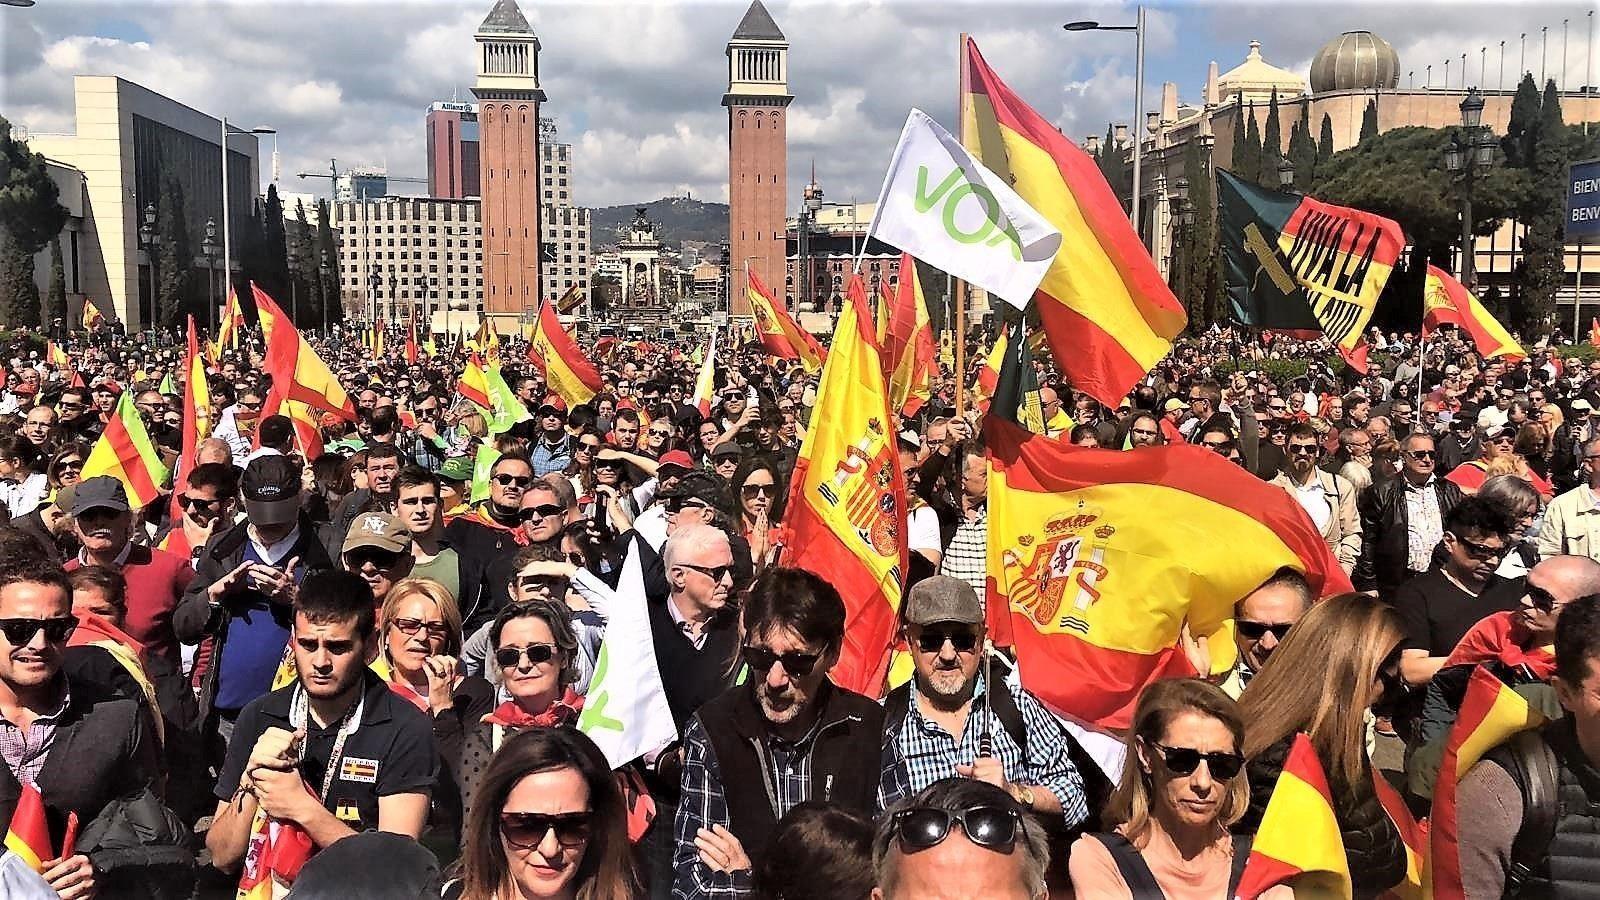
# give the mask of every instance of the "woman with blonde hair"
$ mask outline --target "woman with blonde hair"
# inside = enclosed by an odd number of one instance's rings
[[[1405,693],[1398,669],[1404,626],[1391,605],[1368,595],[1351,593],[1318,602],[1293,626],[1239,699],[1239,714],[1245,724],[1243,746],[1250,786],[1250,807],[1233,829],[1247,835],[1255,832],[1296,733],[1307,733],[1328,778],[1356,897],[1376,897],[1397,884],[1406,876],[1407,856],[1397,829],[1378,800],[1374,779],[1382,776],[1374,771],[1366,751],[1366,714],[1369,708],[1389,705]]]
[[[452,694],[462,678],[459,658],[462,641],[462,618],[454,597],[438,582],[425,578],[406,578],[394,585],[386,595],[379,614],[380,633],[383,637],[380,656],[372,667],[390,683],[391,688],[425,713],[436,714],[452,705]]]
[[[1115,826],[1111,833],[1083,836],[1074,843],[1068,867],[1074,892],[1078,897],[1186,900],[1224,900],[1233,896],[1249,852],[1250,838],[1230,835],[1228,828],[1244,814],[1251,794],[1244,774],[1242,748],[1245,729],[1235,702],[1217,687],[1196,679],[1167,679],[1148,685],[1140,696],[1130,728],[1120,785],[1109,801],[1105,822]]]

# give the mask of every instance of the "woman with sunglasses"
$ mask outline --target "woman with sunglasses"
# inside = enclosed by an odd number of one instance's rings
[[[435,734],[441,754],[468,819],[472,816],[475,801],[491,759],[510,735],[520,731],[574,725],[584,700],[571,687],[578,677],[576,665],[577,640],[564,607],[544,600],[514,604],[501,611],[489,629],[491,653],[487,678],[471,676],[455,689],[465,699],[435,717]]]
[[[1374,779],[1384,777],[1373,768],[1366,749],[1368,710],[1384,715],[1406,694],[1399,672],[1400,649],[1406,633],[1400,616],[1390,604],[1366,594],[1344,594],[1317,603],[1298,621],[1242,693],[1238,712],[1245,723],[1243,751],[1249,762],[1250,808],[1233,828],[1239,834],[1255,833],[1296,733],[1307,733],[1327,776],[1357,898],[1378,896],[1406,878],[1407,852],[1395,825],[1378,800]]]
[[[70,443],[58,450],[49,461],[47,472],[52,497],[63,487],[76,484],[80,479],[81,470],[91,448],[81,443]]]
[[[1077,897],[1190,900],[1231,898],[1249,853],[1249,839],[1232,837],[1228,828],[1243,815],[1249,803],[1249,785],[1242,770],[1245,727],[1236,704],[1217,687],[1196,679],[1167,679],[1150,684],[1141,694],[1129,729],[1121,779],[1104,815],[1111,832],[1080,837],[1073,845],[1068,868]]]
[[[588,737],[570,728],[534,729],[509,738],[482,775],[480,790],[481,802],[470,812],[463,856],[459,864],[460,880],[446,886],[445,900],[532,900],[536,898],[575,898],[579,900],[627,900],[642,895],[628,846],[624,799],[602,753]]]
[[[742,460],[733,474],[730,482],[733,495],[739,504],[741,534],[749,544],[753,564],[758,567],[769,562],[775,548],[774,540],[780,524],[786,497],[782,477],[775,462],[765,455],[756,455]]]

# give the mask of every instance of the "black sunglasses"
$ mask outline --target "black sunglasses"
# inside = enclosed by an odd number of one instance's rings
[[[772,484],[746,484],[741,487],[741,491],[744,497],[751,498],[758,495],[762,495],[770,497],[775,496],[776,490],[776,486]]]
[[[42,629],[46,642],[54,644],[61,643],[67,640],[76,628],[79,620],[74,616],[70,615],[47,619],[19,618],[0,619],[0,634],[4,635],[7,641],[14,646],[24,646],[31,642],[35,634]]]
[[[894,813],[892,823],[894,835],[904,848],[914,851],[928,849],[941,843],[948,837],[952,824],[959,823],[971,843],[990,849],[1008,851],[1014,846],[1022,820],[1019,811],[998,806],[982,805],[958,811],[923,807],[900,810]]]
[[[565,593],[567,579],[555,576],[543,575],[520,575],[517,580],[518,586],[525,590],[533,590],[542,589],[554,596]]]
[[[590,813],[549,814],[520,812],[501,812],[500,817],[500,828],[502,835],[508,843],[523,849],[536,847],[553,829],[557,842],[568,847],[580,845],[589,840],[592,832]]]
[[[1192,748],[1168,747],[1152,740],[1150,744],[1162,754],[1164,766],[1175,775],[1189,775],[1195,772],[1201,762],[1205,762],[1212,777],[1221,780],[1228,780],[1236,776],[1244,765],[1244,758],[1237,753],[1212,752],[1204,753]]]
[[[1419,450],[1415,451],[1408,451],[1407,455],[1414,459],[1419,461],[1426,460],[1437,460],[1437,455],[1436,451],[1430,450]]]
[[[527,489],[533,482],[532,477],[514,476],[502,474],[492,475],[492,480],[498,485],[503,487],[510,486],[514,486],[520,489]]]
[[[805,677],[811,674],[820,658],[820,654],[810,654],[793,651],[782,654],[776,654],[766,648],[745,644],[742,648],[743,658],[752,670],[761,673],[769,672],[775,663],[782,662],[785,672],[794,677]]]
[[[941,652],[947,640],[957,653],[972,653],[977,646],[978,636],[973,630],[963,628],[961,629],[925,629],[917,636],[917,645],[921,652],[932,653]]]
[[[1315,445],[1291,445],[1287,448],[1292,455],[1301,456],[1317,456],[1321,450]]]
[[[221,499],[208,499],[193,497],[186,495],[180,495],[178,501],[181,508],[185,510],[209,510],[214,508],[220,504]]]
[[[690,508],[705,509],[710,508],[709,504],[693,499],[686,499],[682,500],[675,500],[667,502],[665,506],[666,512],[670,515],[675,515],[681,512],[686,508]]]
[[[707,566],[685,563],[679,563],[680,566],[699,572],[709,578],[714,582],[719,583],[732,571],[732,565],[713,566]]]
[[[544,504],[523,509],[518,512],[522,521],[530,521],[565,514],[565,507],[553,504]]]
[[[1526,594],[1530,602],[1536,610],[1547,613],[1553,611],[1556,603],[1556,598],[1546,590],[1529,584],[1526,589]]]
[[[1485,561],[1503,558],[1510,549],[1507,547],[1494,548],[1480,543],[1470,541],[1452,532],[1446,532],[1460,544],[1467,553],[1473,559]]]
[[[501,668],[510,668],[517,667],[524,656],[527,658],[529,665],[538,665],[547,663],[553,659],[555,654],[555,649],[554,645],[538,643],[530,645],[524,648],[504,647],[496,650],[494,658]]]
[[[442,639],[448,638],[450,632],[447,624],[442,622],[426,622],[413,618],[397,618],[391,621],[392,626],[405,635],[414,635],[425,630],[428,637]]]
[[[1292,627],[1292,623],[1281,623],[1271,624],[1241,619],[1235,619],[1235,628],[1240,635],[1251,640],[1261,640],[1269,631],[1277,640],[1281,641]]]
[[[402,554],[375,548],[357,548],[345,553],[347,565],[352,571],[358,571],[366,566],[369,562],[379,569],[391,569],[400,563]]]

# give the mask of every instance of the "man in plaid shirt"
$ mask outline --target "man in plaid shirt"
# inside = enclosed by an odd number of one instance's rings
[[[674,898],[741,898],[750,895],[752,863],[763,857],[783,815],[803,801],[823,801],[872,815],[909,793],[906,770],[895,743],[884,741],[884,711],[874,700],[831,685],[826,674],[838,658],[844,635],[845,609],[837,591],[820,577],[800,570],[777,568],[762,574],[743,602],[744,645],[741,654],[750,671],[748,680],[703,705],[685,730],[682,796],[675,818]]]

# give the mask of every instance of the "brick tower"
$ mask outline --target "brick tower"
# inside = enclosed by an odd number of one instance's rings
[[[479,101],[484,283],[482,289],[485,318],[502,334],[516,334],[523,309],[538,308],[539,294],[540,181],[538,143],[539,108],[546,96],[538,84],[539,40],[514,0],[498,0],[473,37],[478,47],[477,76],[471,92]]]
[[[733,315],[749,315],[749,306],[745,299],[745,262],[756,272],[781,303],[785,302],[786,256],[785,214],[786,196],[786,108],[793,99],[787,88],[787,40],[760,0],[754,0],[727,45],[728,88],[721,102],[728,109],[730,229],[729,234],[730,302]]]

